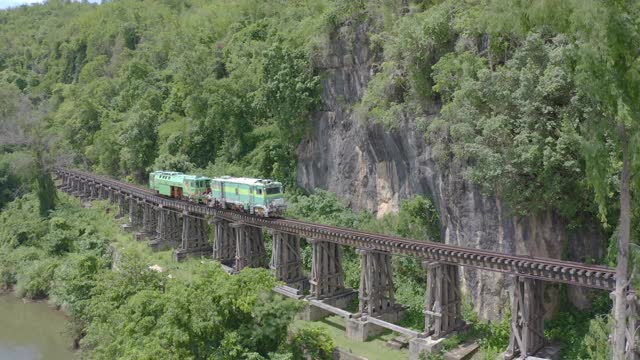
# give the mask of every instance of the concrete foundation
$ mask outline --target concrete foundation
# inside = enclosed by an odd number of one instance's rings
[[[363,342],[367,341],[369,337],[375,336],[379,335],[384,332],[385,328],[379,326],[365,320],[357,319],[346,319],[345,325],[346,329],[346,335],[349,339]]]
[[[367,316],[359,318],[346,319],[346,336],[350,339],[363,342],[368,340],[371,337],[382,334],[386,329],[386,328],[368,321]],[[404,317],[405,309],[400,307],[398,307],[392,311],[383,314],[377,317],[377,318],[390,323],[396,323]]]
[[[431,337],[426,338],[414,338],[410,340],[409,345],[409,360],[420,360],[420,354],[425,353],[431,353],[439,351],[442,347],[442,344],[445,338],[441,338],[436,340],[431,339]]]
[[[358,293],[348,288],[348,290],[338,295],[329,298],[323,299],[322,298],[322,302],[327,304],[338,308],[343,309],[347,308],[353,299],[357,298]],[[306,302],[305,306],[298,315],[301,320],[310,321],[315,321],[333,315],[331,312],[322,309],[315,306],[313,306]]]
[[[545,347],[540,350],[533,356],[529,356],[525,359],[527,360],[559,360],[560,358],[560,349],[558,346],[550,345]]]

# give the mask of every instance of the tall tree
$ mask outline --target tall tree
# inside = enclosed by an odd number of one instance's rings
[[[626,312],[626,294],[629,283],[629,248],[631,233],[631,196],[632,176],[639,170],[633,166],[640,150],[640,60],[640,2],[633,0],[611,0],[604,2],[594,2],[582,5],[574,14],[579,52],[577,67],[578,81],[586,95],[594,99],[602,116],[594,116],[585,125],[585,132],[589,135],[588,156],[589,180],[594,185],[601,212],[607,211],[605,203],[609,193],[607,175],[619,172],[619,212],[615,298],[614,309],[615,326],[613,340],[613,360],[625,359],[626,329],[627,323]]]

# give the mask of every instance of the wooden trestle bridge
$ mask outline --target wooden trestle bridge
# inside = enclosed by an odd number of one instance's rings
[[[430,351],[445,336],[459,329],[462,323],[459,266],[512,274],[512,315],[510,343],[504,358],[509,359],[530,357],[547,344],[544,337],[543,280],[611,291],[615,289],[615,270],[609,267],[545,258],[507,254],[425,241],[418,241],[288,219],[259,217],[243,213],[215,208],[160,196],[153,191],[98,175],[65,168],[56,168],[55,172],[61,181],[60,189],[75,196],[92,199],[107,199],[119,206],[119,216],[128,216],[130,225],[148,236],[153,249],[174,248],[177,261],[189,256],[205,256],[221,262],[231,271],[239,271],[246,267],[267,267],[262,229],[269,231],[273,236],[271,266],[277,279],[287,284],[280,291],[291,296],[297,296],[306,284],[310,285],[310,294],[306,299],[316,311],[309,311],[307,318],[311,319],[329,311],[347,318],[347,336],[363,341],[377,329],[388,328],[412,337],[410,344],[411,357],[415,359],[422,350]],[[426,324],[422,333],[392,324],[401,316],[404,307],[395,303],[391,261],[391,256],[407,256],[421,259],[427,272],[427,292],[424,311]],[[355,247],[363,260],[359,293],[345,287],[341,259],[341,246]],[[629,294],[628,358],[635,357],[635,295]],[[312,246],[312,269],[309,280],[303,274],[300,247],[302,237]],[[355,315],[341,309],[357,294],[359,301],[359,313]]]

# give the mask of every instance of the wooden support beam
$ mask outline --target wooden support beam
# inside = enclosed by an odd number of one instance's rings
[[[155,237],[157,229],[158,216],[155,208],[152,204],[145,202],[142,203],[143,216],[142,225],[143,231],[147,234],[152,235]]]
[[[156,229],[158,246],[159,247],[167,246],[172,247],[176,247],[181,243],[182,233],[182,228],[183,226],[181,217],[174,211],[159,206],[156,212],[158,220]]]
[[[266,266],[266,253],[264,245],[264,241],[262,233],[262,229],[250,226],[240,223],[229,224],[235,235],[235,242],[236,246],[234,271],[239,271],[246,267],[252,267],[254,268]]]
[[[515,358],[524,359],[535,354],[539,350],[546,345],[547,341],[544,337],[544,308],[543,304],[544,288],[542,281],[518,276],[512,276],[513,280],[512,291],[512,313],[510,342],[506,353],[505,354],[505,359],[510,360]]]
[[[126,201],[126,197],[123,193],[119,193],[117,197],[118,197],[118,212],[117,217],[120,218],[124,217],[128,212],[128,202]]]
[[[188,251],[209,248],[208,241],[208,227],[206,221],[203,219],[192,215],[187,212],[183,212],[182,242],[181,243],[180,250],[184,250]]]
[[[214,230],[213,253],[213,259],[217,260],[223,263],[235,262],[236,252],[236,242],[235,235],[228,221],[216,217],[213,221]]]
[[[426,298],[423,312],[425,315],[425,334],[435,339],[440,338],[460,328],[463,324],[461,310],[461,298],[459,278],[459,270],[458,266],[433,262],[423,262],[423,265],[427,272],[427,281]]]
[[[375,252],[364,249],[360,249],[356,251],[361,255],[361,274],[359,292],[359,313],[375,316],[381,315],[394,309],[395,305],[391,255],[387,253]]]
[[[341,260],[342,253],[340,245],[334,243],[310,239],[308,240],[312,247],[312,272],[310,282],[311,287],[310,296],[318,300],[334,296],[344,291],[344,275]]]
[[[132,227],[136,228],[142,226],[142,210],[140,205],[137,200],[132,197],[130,197],[129,202],[129,222]]]
[[[274,272],[274,274],[277,279],[293,286],[301,286],[301,282],[305,279],[302,269],[302,259],[300,251],[300,237],[282,232],[272,231],[272,255],[270,263],[270,267]]]

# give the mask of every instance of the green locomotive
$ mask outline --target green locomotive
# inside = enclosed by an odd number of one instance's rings
[[[180,172],[162,171],[156,171],[149,174],[149,187],[163,195],[178,199],[182,199],[215,207],[235,210],[266,217],[281,216],[286,208],[283,192],[282,183],[267,179],[243,178],[225,176],[217,178],[211,178],[195,175],[188,175]]]
[[[181,199],[185,199],[193,202],[206,204],[209,200],[208,194],[210,193],[210,178],[196,175],[187,175],[181,172],[161,171],[150,172],[149,181],[149,187],[160,194],[174,198]]]
[[[225,176],[211,179],[211,185],[210,204],[214,206],[241,211],[260,216],[268,217],[281,216],[286,208],[286,203],[284,199],[283,188],[281,183],[268,179],[244,178]]]

